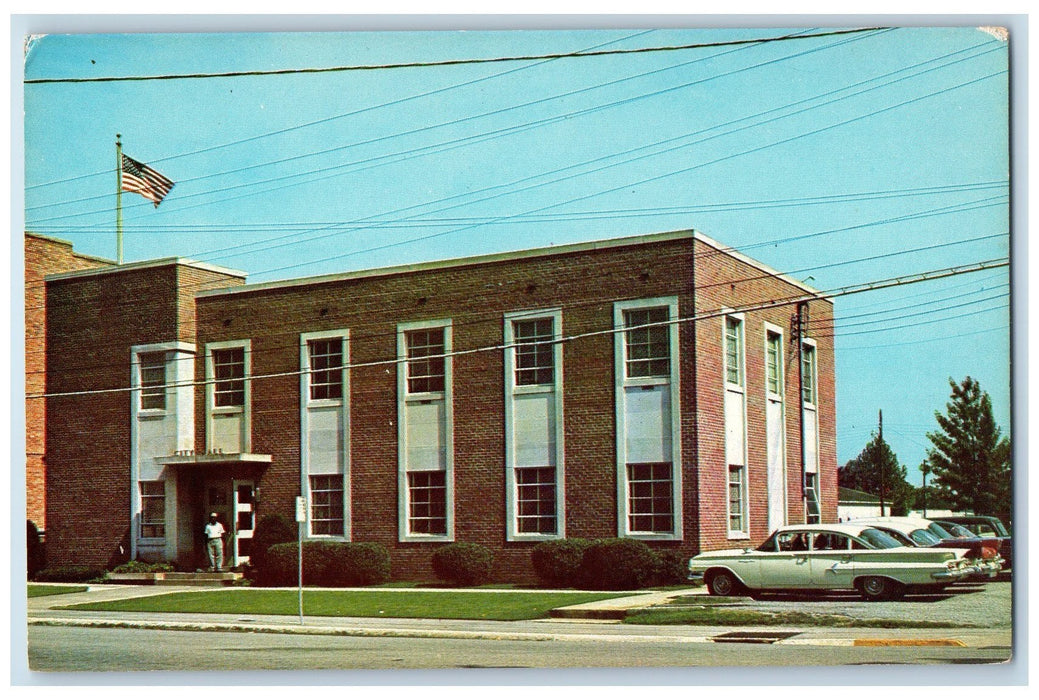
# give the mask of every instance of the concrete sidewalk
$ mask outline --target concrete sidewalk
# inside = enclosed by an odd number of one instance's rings
[[[661,604],[674,597],[700,594],[703,589],[647,592],[559,609],[550,618],[520,622],[394,618],[307,617],[276,615],[154,613],[123,613],[53,609],[62,606],[182,592],[205,593],[196,587],[92,586],[88,591],[29,599],[28,625],[238,632],[345,636],[538,641],[668,642],[675,643],[731,642],[831,646],[865,646],[888,645],[989,647],[1011,645],[1011,630],[966,628],[932,629],[835,628],[790,626],[752,627],[650,626],[617,624],[625,611]],[[404,594],[413,589],[386,589]]]

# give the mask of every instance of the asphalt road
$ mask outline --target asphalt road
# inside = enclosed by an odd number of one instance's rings
[[[896,664],[989,664],[1007,660],[1011,650],[1003,646],[979,648],[945,647],[843,647],[659,642],[618,638],[614,640],[521,641],[314,636],[256,633],[197,632],[33,626],[29,627],[29,663],[33,671],[204,671],[370,669],[525,669],[731,666],[814,666]],[[206,682],[196,676],[191,682]]]

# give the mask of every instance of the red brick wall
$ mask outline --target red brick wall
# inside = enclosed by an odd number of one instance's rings
[[[72,243],[26,233],[24,237],[24,275],[26,396],[43,394],[46,384],[45,373],[46,335],[47,321],[44,277],[49,274],[99,267],[110,263],[103,260],[74,253]],[[26,398],[26,517],[42,530],[46,528],[45,501],[45,426],[46,416],[45,401],[41,398]]]
[[[184,310],[184,300],[193,298],[178,293],[178,285],[212,283],[235,284],[235,278],[200,270],[185,271],[174,264],[51,281],[47,286],[48,321],[47,394],[106,389],[125,389],[131,385],[131,346],[177,340],[190,340],[194,332],[193,305]],[[72,396],[50,396],[47,400],[47,556],[51,564],[81,563],[108,566],[129,558],[130,512],[130,392],[120,391]]]

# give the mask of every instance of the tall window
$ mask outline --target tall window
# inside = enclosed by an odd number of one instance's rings
[[[554,534],[556,530],[556,471],[554,467],[525,467],[515,469],[517,494],[517,531],[526,534]]]
[[[310,476],[311,502],[311,535],[344,535],[344,497],[343,476],[339,474],[326,474]]]
[[[821,522],[821,509],[820,496],[818,486],[818,474],[813,472],[807,472],[805,476],[806,518],[808,523],[817,523]]]
[[[513,332],[515,347],[515,382],[516,386],[535,385],[549,385],[554,382],[553,318],[533,320],[513,321]]]
[[[165,538],[165,481],[139,481],[141,503],[140,536],[144,538]]]
[[[746,521],[746,504],[745,469],[744,465],[729,465],[728,475],[728,503],[729,531],[734,532],[747,532]]]
[[[139,354],[141,396],[140,397],[140,409],[145,410],[164,410],[166,406],[166,352],[151,352]]]
[[[656,308],[624,310],[626,357],[626,373],[628,378],[647,377],[666,377],[670,375],[670,352],[669,329],[669,309],[665,306]]]
[[[425,329],[406,332],[407,356],[407,393],[440,392],[444,390],[445,363],[444,352],[444,328]]]
[[[766,337],[766,370],[767,392],[773,394],[782,394],[782,335],[769,331]]]
[[[408,473],[409,501],[409,531],[413,534],[422,534],[443,535],[447,532],[446,509],[446,484],[444,471],[421,471]]]
[[[742,386],[744,373],[743,360],[743,335],[742,320],[727,316],[725,328],[725,359],[726,381],[731,384]]]
[[[672,465],[668,463],[649,464],[628,464],[629,505],[629,530],[633,532],[668,532],[673,530],[673,498]]]
[[[343,380],[343,338],[330,338],[328,339],[310,340],[308,344],[310,367],[310,398],[313,400],[342,398]]]
[[[244,378],[245,374],[244,347],[239,347],[212,350],[212,356],[215,382],[214,389],[214,405],[218,407],[244,406],[245,384]]]
[[[802,370],[803,402],[810,404],[816,404],[815,347],[808,344],[803,344],[802,349]]]

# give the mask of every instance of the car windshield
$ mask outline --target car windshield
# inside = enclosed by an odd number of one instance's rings
[[[911,532],[909,536],[917,545],[924,546],[932,546],[940,543],[941,539],[933,534],[930,530],[918,529]]]
[[[952,534],[957,537],[966,537],[971,538],[977,536],[964,526],[954,523],[942,523],[941,526]]]
[[[888,549],[902,546],[898,541],[889,535],[881,531],[874,528],[866,528],[859,533],[858,538],[868,544],[872,549]]]
[[[940,540],[945,539],[953,538],[953,535],[936,523],[932,522],[927,527],[927,529]]]

